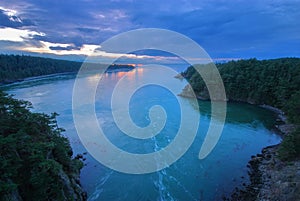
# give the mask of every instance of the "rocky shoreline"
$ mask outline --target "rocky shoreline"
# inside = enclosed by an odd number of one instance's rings
[[[291,201],[300,200],[300,161],[298,160],[286,162],[281,161],[278,157],[278,149],[279,145],[275,145],[273,146],[269,146],[263,149],[262,153],[252,157],[248,165],[249,168],[250,184],[243,189],[236,189],[234,193],[232,193],[231,198],[225,200],[240,201]]]
[[[248,173],[250,178],[250,184],[246,185],[244,189],[238,188],[232,193],[231,197],[224,200],[241,201],[293,201],[300,200],[300,160],[288,161],[283,161],[279,159],[278,152],[280,144],[270,146],[263,148],[261,153],[251,157],[251,159],[247,166],[249,169]],[[279,133],[283,138],[296,129],[296,126],[292,124],[288,124],[287,119],[281,110],[267,105],[261,105],[261,107],[265,108],[277,113],[278,117],[275,127]]]
[[[64,200],[83,201],[87,201],[87,193],[82,187],[80,181],[80,168],[76,169],[76,168],[71,171],[67,171],[62,169],[61,168],[56,176],[60,179],[59,180],[63,185],[63,189],[62,187],[61,191],[64,196]],[[18,188],[14,190],[3,195],[3,200],[14,201],[22,201],[24,200],[20,194],[20,192]],[[74,163],[82,163],[82,162],[78,156],[78,154],[73,160]],[[44,199],[48,199],[50,198],[46,198]]]
[[[249,184],[243,184],[240,188],[236,188],[229,198],[224,198],[224,200],[239,201],[293,201],[300,200],[300,159],[292,161],[283,161],[279,159],[278,152],[280,144],[270,146],[263,148],[261,152],[255,156],[252,156],[247,166],[250,170],[248,171],[250,182]],[[287,119],[283,111],[277,108],[267,105],[258,105],[258,106],[274,112],[277,114],[275,129],[283,138],[296,129],[296,125],[288,123]],[[190,87],[187,85],[178,96],[190,98],[194,98],[195,96],[191,91]],[[237,100],[240,102],[245,102],[251,104],[255,104],[250,101]],[[203,100],[208,100],[207,98],[196,96],[196,98]]]

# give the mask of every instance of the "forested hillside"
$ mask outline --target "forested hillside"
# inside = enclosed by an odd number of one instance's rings
[[[76,72],[81,68],[82,62],[69,61],[65,60],[59,60],[47,58],[27,56],[13,55],[6,55],[0,54],[0,83],[6,84],[21,80],[25,78],[37,76],[46,75],[57,73]],[[131,69],[135,67],[131,65],[121,64],[109,65],[108,69],[115,69],[122,68]],[[108,67],[104,64],[100,64],[104,67]],[[96,64],[95,67],[99,67],[99,64]]]
[[[233,61],[222,64],[216,64],[217,68],[218,68],[224,83],[227,99],[234,101],[239,101],[248,102],[254,104],[267,104],[284,110],[289,116],[291,121],[296,122],[300,122],[299,111],[300,107],[300,59],[294,58],[283,58],[285,59],[264,60],[260,61],[255,59]],[[205,99],[209,98],[206,86],[201,77],[195,70],[193,67],[189,67],[186,71],[181,74],[187,79],[188,79],[196,94]]]
[[[284,111],[288,118],[289,122],[298,125],[300,124],[300,58],[281,58],[283,59],[262,60],[252,59],[235,61],[231,61],[227,63],[220,64],[216,64],[224,83],[227,99],[230,101],[240,101],[258,105],[267,104],[278,108]],[[205,84],[201,77],[192,66],[180,74],[187,79],[198,97],[202,99],[209,99],[209,94]],[[283,143],[285,150],[289,149],[290,153],[286,154],[285,158],[300,156],[300,133],[298,129],[294,134],[286,138]],[[182,92],[186,93],[188,86]],[[200,65],[196,67],[198,68],[204,67]]]
[[[30,56],[10,55],[0,55],[0,83],[7,83],[11,82],[28,77],[46,75],[55,73],[74,72],[78,71],[82,64],[81,62],[77,62],[61,60],[57,60],[48,58],[34,57]]]
[[[0,91],[0,185],[0,200],[30,201],[33,200],[51,200],[55,201],[72,200],[76,201],[86,200],[86,193],[81,189],[79,181],[79,172],[83,164],[78,158],[72,159],[72,151],[68,140],[61,135],[62,129],[58,127],[55,118],[56,114],[49,116],[45,114],[37,113],[33,113],[29,111],[31,105],[29,102],[16,100]]]

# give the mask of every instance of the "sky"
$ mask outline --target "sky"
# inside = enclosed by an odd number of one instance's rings
[[[33,55],[76,60],[82,60],[96,49],[101,49],[102,42],[120,33],[141,28],[160,28],[175,31],[185,35],[198,43],[215,60],[227,60],[243,58],[252,58],[265,59],[285,57],[300,57],[300,0],[262,0],[256,1],[224,0],[135,0],[42,0],[0,0],[0,53]],[[120,56],[106,51],[102,51],[103,57],[110,56]],[[135,57],[131,55],[133,59],[138,60],[145,57],[139,56]],[[150,58],[163,55],[152,54]]]

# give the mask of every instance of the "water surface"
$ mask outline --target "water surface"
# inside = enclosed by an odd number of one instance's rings
[[[213,151],[203,160],[198,160],[198,154],[207,130],[210,120],[210,102],[199,102],[201,120],[196,138],[188,151],[177,161],[169,167],[158,172],[140,175],[135,175],[120,173],[103,166],[87,153],[86,157],[85,166],[82,170],[81,177],[81,183],[88,193],[90,200],[142,200],[221,200],[222,196],[230,194],[234,188],[247,181],[247,163],[251,156],[260,152],[263,147],[279,143],[281,138],[271,131],[275,117],[273,113],[264,109],[247,104],[235,103],[228,103],[226,123],[221,138]],[[137,153],[148,153],[159,150],[172,142],[178,130],[181,114],[177,99],[182,99],[191,114],[197,112],[194,105],[187,99],[175,96],[166,89],[153,85],[147,86],[137,91],[131,98],[129,107],[132,120],[141,127],[149,125],[148,111],[151,106],[159,104],[163,107],[168,115],[166,125],[159,135],[144,141],[137,139],[133,139],[121,132],[115,124],[111,113],[110,104],[111,94],[115,84],[125,75],[129,76],[128,87],[133,87],[136,80],[144,77],[148,69],[141,67],[129,72],[114,72],[106,73],[104,77],[104,85],[100,86],[97,92],[95,105],[97,118],[108,138],[117,146],[128,152]],[[75,154],[87,152],[78,137],[73,121],[72,112],[72,93],[75,74],[62,74],[28,80],[23,82],[10,85],[6,90],[10,93],[15,94],[16,98],[28,100],[33,103],[34,111],[47,113],[56,112],[60,114],[57,119],[60,126],[66,129],[65,136],[69,138]],[[80,78],[93,85],[98,74],[93,73]],[[178,94],[185,85],[185,81],[179,81]],[[176,79],[174,78],[167,78],[157,73],[163,79]]]

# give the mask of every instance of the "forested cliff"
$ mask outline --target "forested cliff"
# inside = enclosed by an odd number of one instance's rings
[[[261,60],[253,59],[233,61],[216,65],[223,80],[227,98],[230,101],[240,101],[260,105],[269,105],[283,110],[288,118],[289,123],[295,124],[296,126],[300,124],[300,58],[282,58],[281,59]],[[300,157],[300,128],[285,138],[281,146],[280,152],[283,159],[291,159]],[[197,96],[201,99],[209,99],[209,94],[206,86],[203,80],[195,68],[191,66],[185,71],[180,74],[187,79]],[[187,95],[188,87],[184,88],[182,94]],[[197,68],[205,67],[200,65],[195,67]]]
[[[260,105],[265,104],[273,106],[284,110],[292,122],[300,122],[300,117],[299,112],[300,106],[300,59],[296,58],[282,58],[284,59],[263,60],[251,59],[247,60],[231,61],[227,63],[220,64],[216,64],[224,83],[227,99],[234,101],[241,101]],[[186,71],[182,72],[182,76],[188,79],[193,89],[198,96],[204,99],[209,99],[209,95],[205,84],[201,77],[193,67],[189,67]]]
[[[299,200],[300,186],[299,176],[300,152],[300,59],[296,58],[283,58],[281,59],[264,60],[260,61],[256,59],[233,61],[221,64],[216,64],[224,83],[227,99],[230,101],[240,101],[260,105],[266,105],[277,107],[272,109],[278,112],[277,108],[281,109],[285,113],[280,115],[281,117],[285,115],[289,118],[275,126],[282,131],[283,139],[281,144],[264,148],[261,153],[252,157],[248,164],[251,183],[244,188],[239,189],[230,196],[232,197],[228,199],[233,201],[242,200],[248,201],[259,200]],[[199,99],[205,100],[209,100],[209,94],[205,84],[201,77],[192,66],[180,74],[188,79],[191,86]],[[189,97],[190,87],[186,86],[183,90],[181,95]],[[196,68],[206,67],[198,65]],[[282,130],[281,127],[290,128]]]
[[[80,170],[84,164],[77,158],[72,158],[73,153],[68,140],[60,134],[64,130],[59,128],[55,119],[56,115],[55,113],[50,116],[45,114],[30,112],[31,104],[28,102],[14,99],[0,90],[0,183],[0,200],[26,201],[37,200],[51,200],[56,201],[73,200],[79,201],[86,200],[86,193],[81,189],[79,178]]]

